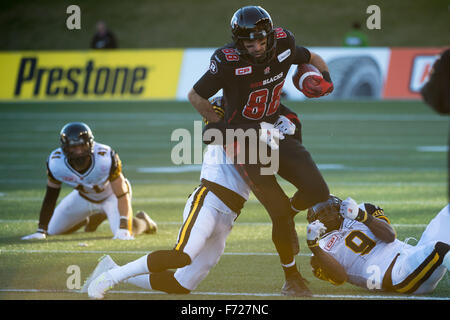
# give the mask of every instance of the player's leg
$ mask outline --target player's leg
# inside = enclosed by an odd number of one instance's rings
[[[329,195],[329,189],[322,175],[310,154],[302,144],[296,139],[287,136],[284,140],[280,141],[279,169],[278,174],[283,178],[294,185],[298,190],[291,199],[293,208],[299,211],[305,210],[320,202],[327,200]]]
[[[259,201],[266,209],[272,221],[272,239],[280,258],[282,264],[290,264],[294,259],[294,255],[298,253],[298,238],[296,237],[295,226],[293,218],[294,212],[292,211],[289,199],[278,183],[274,175],[261,175],[261,167],[258,165],[246,164],[241,166],[251,183],[251,188],[254,194]]]
[[[96,207],[95,205],[82,198],[79,194],[77,190],[74,190],[66,196],[56,207],[53,214],[48,226],[48,234],[51,235],[63,234],[67,232],[86,220],[86,219]]]
[[[192,263],[182,268],[177,269],[174,275],[175,278],[181,286],[191,291],[195,290],[200,283],[208,274],[211,269],[217,264],[225,249],[226,240],[233,226],[234,221],[237,216],[236,214],[225,214],[215,210],[210,212],[216,216],[216,227],[213,234],[206,242],[200,253],[193,259]]]
[[[430,222],[427,226],[420,239],[417,246],[433,241],[441,241],[446,243],[450,243],[450,206],[448,203]]]
[[[109,224],[111,231],[114,235],[119,228],[120,226],[120,213],[118,207],[118,202],[117,197],[113,194],[106,199],[101,203],[101,210],[106,214]]]
[[[105,279],[99,277],[98,281],[94,280],[89,287],[91,291],[90,295],[102,297],[105,291],[114,285],[141,274],[153,273],[157,274],[154,281],[157,287],[156,290],[161,290],[158,286],[167,281],[168,290],[175,290],[176,284],[173,280],[173,274],[166,269],[181,268],[189,264],[201,251],[206,241],[211,235],[215,227],[214,215],[210,213],[214,210],[203,204],[207,198],[208,190],[202,186],[195,190],[188,200],[183,215],[184,222],[180,230],[177,244],[173,250],[161,250],[155,251],[123,266],[111,269],[104,275]]]
[[[392,270],[392,283],[394,291],[407,294],[421,294],[431,292],[442,278],[447,269],[443,263],[445,258],[448,254],[450,249],[450,245],[446,243],[438,241],[438,242],[433,241],[422,245],[409,248],[403,251],[398,257]]]

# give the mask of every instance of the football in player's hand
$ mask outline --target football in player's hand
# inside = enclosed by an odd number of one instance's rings
[[[297,66],[297,68],[292,78],[293,83],[296,88],[308,97],[316,97],[321,93],[319,85],[323,78],[321,73],[314,65],[310,64],[302,64]]]

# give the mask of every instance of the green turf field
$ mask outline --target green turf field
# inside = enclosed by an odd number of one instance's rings
[[[139,102],[85,103],[32,103],[0,104],[0,271],[0,299],[88,299],[87,295],[78,293],[67,271],[69,266],[78,266],[81,273],[81,284],[94,268],[99,257],[109,253],[120,265],[133,260],[152,250],[171,248],[175,242],[185,202],[192,190],[198,185],[199,171],[164,173],[160,168],[173,167],[170,156],[171,150],[178,143],[170,140],[171,132],[178,127],[193,130],[193,120],[201,120],[189,103],[179,102]],[[352,196],[355,200],[370,202],[382,206],[396,228],[399,240],[409,237],[419,238],[426,225],[447,203],[447,160],[448,118],[440,116],[421,102],[388,102],[287,102],[288,106],[298,113],[302,121],[304,142],[321,169],[332,193],[342,197]],[[134,211],[145,209],[159,225],[158,234],[140,236],[134,241],[113,241],[107,221],[94,233],[77,232],[71,235],[55,236],[43,241],[22,242],[19,237],[35,231],[46,182],[45,161],[49,153],[58,146],[58,133],[62,126],[69,121],[85,121],[94,132],[96,141],[110,145],[119,153],[124,165],[124,174],[132,182]],[[186,297],[145,292],[129,285],[118,285],[107,299],[287,299],[279,294],[283,281],[283,274],[271,238],[270,218],[253,196],[244,208],[228,240],[225,254],[194,294]],[[296,259],[302,273],[309,281],[315,299],[359,299],[386,298],[386,295],[378,294],[346,284],[336,287],[314,278],[309,267],[309,252],[305,242],[305,212],[295,217],[300,238],[301,253]],[[450,298],[450,278],[447,273],[433,294],[421,298]],[[290,197],[295,191],[288,183],[279,181]],[[64,187],[60,199],[71,190]]]

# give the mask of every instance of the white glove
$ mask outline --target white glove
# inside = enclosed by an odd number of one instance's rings
[[[277,129],[285,135],[292,135],[295,133],[296,127],[294,123],[286,117],[282,115],[281,114],[276,122],[275,121],[274,128]]]
[[[38,231],[34,233],[26,236],[24,236],[20,239],[22,240],[39,240],[46,239],[46,233],[41,231]]]
[[[317,242],[321,235],[325,233],[327,228],[325,227],[323,223],[318,220],[313,221],[315,222],[310,223],[307,227],[307,233],[306,235],[308,247],[312,247],[317,245]]]
[[[261,122],[260,124],[261,130],[260,128],[260,133],[259,140],[262,142],[266,143],[272,150],[276,150],[279,148],[278,141],[284,139],[284,136],[282,132],[274,127],[274,125],[266,122]]]
[[[113,238],[113,239],[124,240],[134,240],[134,238],[130,233],[128,229],[118,229],[115,234]]]
[[[350,197],[348,197],[348,198],[342,201],[340,208],[340,213],[343,218],[352,219],[350,220],[365,221],[367,218],[367,213],[364,211],[359,209],[358,205],[355,200],[354,200]]]

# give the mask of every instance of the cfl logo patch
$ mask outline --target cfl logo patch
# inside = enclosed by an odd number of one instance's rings
[[[240,75],[251,74],[252,72],[252,66],[246,66],[248,67],[244,67],[235,69],[235,75]]]

